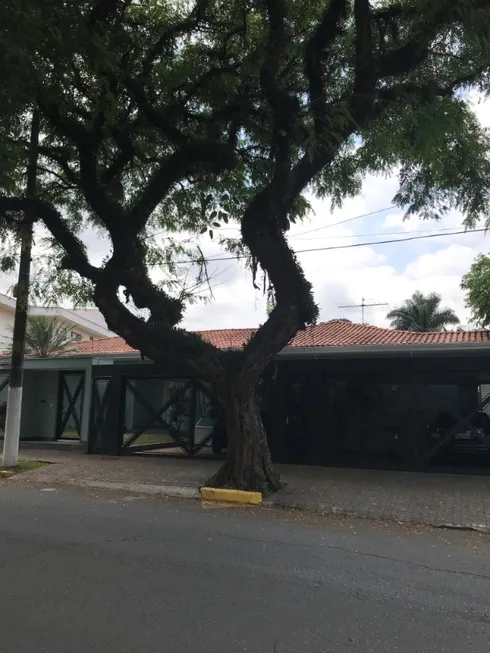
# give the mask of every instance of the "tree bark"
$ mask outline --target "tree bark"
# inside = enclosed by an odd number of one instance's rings
[[[266,496],[280,489],[281,485],[279,475],[274,469],[271,461],[266,434],[259,411],[257,391],[257,384],[245,378],[237,378],[227,384],[218,391],[218,398],[224,412],[224,420],[228,439],[227,460],[214,476],[208,482],[213,487],[228,487],[248,491],[260,491]]]

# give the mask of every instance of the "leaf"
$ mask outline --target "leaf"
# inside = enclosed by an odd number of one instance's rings
[[[209,232],[209,236],[212,240],[213,238],[213,234],[214,236],[213,230],[210,229]]]

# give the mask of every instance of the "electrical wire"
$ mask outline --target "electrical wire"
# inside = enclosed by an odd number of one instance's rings
[[[333,223],[309,230],[304,231],[294,235],[292,238],[326,229],[343,224],[363,218],[371,216],[397,207],[394,205],[383,208],[374,211],[350,217],[346,219],[341,220],[337,222]],[[168,230],[162,230],[150,235],[149,235],[142,239],[144,241],[149,240],[165,233]],[[228,227],[226,228],[221,228],[221,230],[235,229],[239,232],[239,228]]]
[[[366,217],[368,217],[391,209],[398,208],[394,205],[386,207],[368,213],[362,214],[355,216],[333,223],[320,227],[309,230],[295,234],[291,237],[295,237],[311,233],[316,232],[353,221]]]
[[[348,249],[369,246],[374,246],[386,244],[391,244],[419,240],[465,234],[487,232],[486,228],[466,230],[457,231],[450,233],[442,233],[430,234],[419,236],[411,236],[407,238],[393,239],[357,243],[353,243],[346,245],[336,245],[318,248],[311,248],[295,250],[296,254]],[[216,262],[236,260],[250,258],[246,255],[237,255],[233,256],[208,258],[206,262]],[[199,263],[202,261],[195,259],[189,259],[187,260],[176,261],[176,264],[186,264]]]
[[[320,237],[306,238],[298,238],[298,240],[305,241],[310,241],[314,240],[317,241],[326,239],[333,240],[352,238],[367,237],[388,236],[395,235],[418,234],[438,232],[451,232],[458,228],[456,227],[451,227],[449,228],[434,228],[423,230],[411,230],[388,232],[378,232],[358,233],[335,236],[327,236],[324,238]],[[290,240],[296,239],[295,237],[291,237]]]

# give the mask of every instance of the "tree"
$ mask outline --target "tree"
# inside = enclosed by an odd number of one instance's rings
[[[472,310],[471,320],[484,329],[490,325],[490,257],[482,254],[480,254],[474,261],[468,273],[462,277],[461,288],[465,291],[466,297],[466,306]]]
[[[389,312],[387,318],[391,320],[391,328],[409,331],[424,332],[444,331],[447,324],[459,324],[459,319],[453,310],[448,308],[440,308],[441,298],[437,293],[433,293],[426,295],[420,292],[415,292],[410,299],[406,300],[402,306]]]
[[[55,320],[44,317],[29,317],[27,322],[26,339],[26,351],[28,355],[43,358],[60,355],[73,345],[73,341],[70,332],[70,328],[66,325]]]
[[[59,291],[98,305],[109,327],[149,359],[178,366],[182,374],[195,374],[208,381],[223,409],[229,440],[227,461],[212,483],[269,492],[279,487],[279,479],[272,467],[257,403],[257,383],[265,367],[299,330],[316,321],[318,313],[311,287],[286,239],[289,225],[308,211],[305,191],[328,198],[336,205],[359,191],[364,175],[399,170],[400,186],[394,202],[424,217],[439,216],[454,206],[465,214],[468,225],[488,214],[490,181],[489,140],[463,98],[466,88],[488,86],[490,14],[487,0],[393,0],[376,3],[365,0],[256,0],[134,1],[5,0],[1,7],[0,35],[12,74],[1,80],[1,96],[19,98],[28,109],[35,101],[40,110],[43,133],[36,200],[11,190],[19,170],[15,158],[4,156],[0,166],[6,181],[0,203],[4,229],[15,228],[21,214],[32,209],[50,233],[54,250],[50,258]],[[179,327],[186,303],[168,287],[152,282],[149,266],[157,260],[175,270],[176,233],[212,234],[221,224],[234,221],[240,226],[240,240],[225,242],[231,252],[247,255],[254,283],[259,272],[265,274],[265,287],[273,290],[275,308],[243,349],[232,357]],[[87,223],[97,226],[111,242],[112,252],[100,267],[93,264],[78,234]],[[23,152],[25,137],[12,112],[4,120],[7,137],[5,149]],[[155,247],[149,237],[163,228],[167,237]],[[147,320],[136,316],[131,306],[146,310]],[[193,256],[200,265],[205,259],[198,250]]]

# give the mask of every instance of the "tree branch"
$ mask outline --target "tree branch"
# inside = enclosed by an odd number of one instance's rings
[[[84,244],[77,238],[69,228],[59,212],[47,202],[39,199],[30,199],[22,197],[0,197],[0,215],[4,216],[10,212],[29,212],[43,222],[54,238],[65,250],[67,254],[65,265],[95,283],[100,278],[100,270],[89,263]]]
[[[151,123],[161,130],[163,134],[169,138],[170,142],[176,145],[181,145],[186,143],[187,139],[184,135],[174,124],[173,120],[169,118],[165,112],[161,109],[154,107],[148,99],[143,89],[143,87],[139,81],[128,77],[124,80],[128,89],[132,94],[139,108],[149,121]]]
[[[73,185],[78,186],[78,179],[76,174],[69,164],[70,154],[66,148],[51,147],[39,145],[39,153],[43,156],[45,156],[58,164],[65,175],[66,179]]]
[[[142,117],[139,113],[123,130],[115,127],[111,128],[111,134],[115,142],[119,149],[112,162],[100,175],[100,183],[102,187],[110,185],[116,179],[120,178],[126,166],[133,161],[137,154],[137,149],[130,137],[137,127],[141,125],[142,121]]]
[[[124,213],[121,207],[117,202],[113,201],[99,183],[97,161],[97,144],[94,140],[92,134],[77,120],[68,117],[60,111],[60,107],[51,102],[40,101],[39,106],[52,125],[71,140],[77,148],[80,166],[80,173],[77,183],[89,205],[96,214],[104,217],[104,221],[113,239],[118,240],[121,236],[121,227],[124,220]]]
[[[379,58],[377,64],[378,73],[380,77],[387,77],[411,73],[429,55],[429,47],[440,29],[447,25],[463,21],[457,20],[457,16],[452,12],[450,6],[446,2],[442,4],[429,12],[423,25],[416,25],[415,33],[407,38],[404,44]],[[475,0],[474,4],[484,8],[488,8],[488,0]],[[400,20],[412,11],[408,8],[398,15]]]
[[[354,15],[356,35],[355,52],[355,73],[353,95],[350,103],[351,111],[354,115],[354,120],[359,115],[367,114],[373,105],[374,97],[373,97],[377,79],[373,63],[373,49],[371,20],[371,10],[369,0],[355,0],[354,7]]]
[[[129,226],[131,233],[136,235],[143,229],[152,213],[173,185],[178,181],[186,177],[199,165],[205,164],[209,172],[213,174],[218,174],[233,166],[235,162],[235,153],[228,145],[219,143],[215,141],[197,140],[197,141],[181,148],[164,160],[155,171],[146,187],[138,196],[129,212]]]
[[[396,84],[388,88],[380,89],[377,93],[377,101],[386,104],[395,103],[399,104],[407,101],[407,97],[414,96],[419,103],[430,103],[437,97],[442,98],[452,96],[457,89],[465,86],[474,82],[482,73],[488,69],[488,65],[484,64],[473,72],[457,77],[450,83],[442,86],[437,84],[437,80],[424,84],[420,84],[413,82],[409,82]]]
[[[305,51],[305,74],[308,80],[309,92],[309,109],[313,117],[315,132],[317,136],[323,133],[325,125],[326,110],[325,92],[322,67],[336,38],[342,33],[347,13],[347,0],[330,0],[324,14],[323,18],[307,43]]]
[[[90,142],[79,145],[80,176],[79,185],[88,204],[95,213],[103,218],[105,224],[111,235],[113,242],[116,242],[123,237],[125,221],[125,213],[118,202],[111,199],[105,189],[100,185],[98,177],[97,160],[96,152]]]
[[[284,57],[286,8],[284,0],[266,0],[267,11],[269,26],[268,38],[265,57],[260,70],[260,84],[263,91],[271,108],[273,118],[272,155],[275,161],[275,173],[276,181],[283,180],[289,170],[291,156],[289,139],[291,127],[292,98],[280,88],[278,81],[281,66]]]
[[[185,105],[196,96],[197,92],[211,82],[218,76],[236,73],[239,69],[240,65],[237,63],[211,67],[202,75],[189,86],[183,84],[174,89],[174,92],[179,93],[184,93],[185,97],[175,104],[172,108],[174,110],[182,110]]]
[[[195,7],[188,18],[167,28],[161,35],[154,45],[150,48],[143,61],[142,66],[142,75],[146,76],[151,72],[151,68],[154,62],[162,53],[167,45],[178,36],[195,28],[204,17],[206,10],[210,4],[210,0],[197,0]]]
[[[127,6],[131,3],[132,0],[99,0],[95,5],[89,15],[88,20],[89,25],[106,24],[115,19],[121,19]]]
[[[224,371],[219,358],[219,354],[214,346],[204,341],[199,335],[175,328],[182,317],[182,305],[180,301],[169,296],[153,284],[149,278],[137,245],[133,252],[133,258],[122,279],[119,274],[120,266],[115,253],[104,269],[95,287],[94,301],[104,316],[110,329],[119,334],[131,346],[156,362],[179,365],[179,369],[184,373],[198,373],[200,377],[215,381],[223,375]],[[138,309],[150,309],[151,317],[147,322],[133,314],[119,299],[119,285],[124,285]]]
[[[37,165],[37,170],[53,176],[62,183],[58,185],[66,190],[75,189],[77,185],[73,184],[70,185],[67,181],[66,176],[64,177],[55,171],[45,167],[41,165]]]

